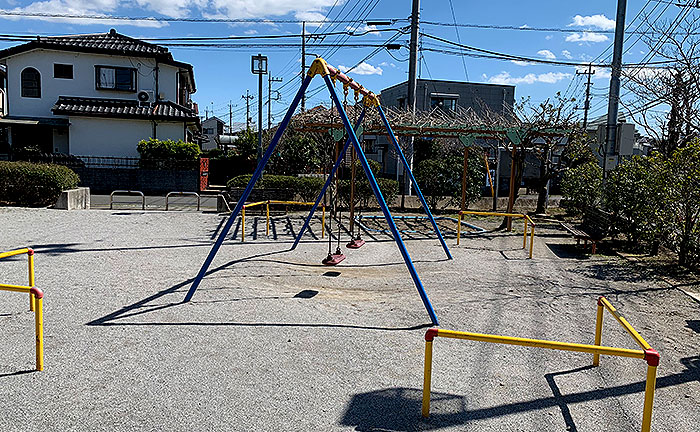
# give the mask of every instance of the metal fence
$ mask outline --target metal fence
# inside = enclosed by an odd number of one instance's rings
[[[197,170],[199,167],[199,161],[186,161],[167,159],[145,159],[130,157],[94,156],[71,155],[56,153],[34,153],[22,155],[19,159],[30,162],[41,163],[48,163],[62,165],[72,168],[113,168],[171,170]]]

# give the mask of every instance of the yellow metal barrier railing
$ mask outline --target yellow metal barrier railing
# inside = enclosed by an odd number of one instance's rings
[[[432,350],[433,340],[437,337],[441,337],[495,343],[589,353],[593,354],[593,365],[598,367],[600,354],[614,356],[643,359],[647,362],[647,371],[641,432],[649,432],[651,428],[653,402],[656,383],[656,371],[661,357],[616,310],[605,297],[600,297],[598,302],[596,322],[595,341],[593,345],[504,336],[447,330],[432,328],[425,333],[425,355],[422,410],[422,417],[428,417],[430,409],[430,399],[432,368]],[[630,349],[601,346],[603,312],[604,308],[608,310],[643,349]]]
[[[7,284],[0,284],[0,291],[11,291],[29,294],[29,300],[30,310],[35,312],[35,342],[36,370],[41,372],[44,368],[43,354],[43,292],[35,286],[34,259],[34,251],[29,248],[24,248],[11,251],[0,253],[0,259],[25,254],[28,256],[28,286]]]
[[[460,245],[462,218],[462,216],[466,214],[484,216],[494,216],[514,218],[522,218],[524,221],[523,244],[523,249],[525,249],[527,245],[528,229],[528,223],[530,226],[530,239],[529,258],[532,260],[533,254],[535,227],[536,225],[528,215],[516,213],[488,212],[474,211],[458,211],[457,226],[457,245]]]
[[[265,204],[266,206],[266,235],[269,236],[270,230],[270,204],[299,205],[305,205],[312,206],[316,203],[312,202],[289,201],[277,200],[266,200],[244,205],[241,212],[241,241],[245,242],[245,221],[246,209]],[[325,218],[326,210],[325,205],[322,205],[322,229],[321,238],[325,238]]]

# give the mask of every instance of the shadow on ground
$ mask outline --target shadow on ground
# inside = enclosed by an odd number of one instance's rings
[[[583,373],[595,368],[589,365],[573,369],[545,374],[544,377],[552,392],[553,396],[483,408],[470,408],[468,396],[431,392],[430,417],[426,419],[421,418],[422,389],[397,387],[357,394],[352,397],[340,422],[343,426],[354,426],[356,431],[409,431],[430,430],[456,426],[491,418],[555,407],[560,409],[562,417],[562,429],[578,431],[568,405],[584,402],[618,397],[629,394],[643,394],[645,389],[645,381],[592,390],[563,394],[555,382],[555,377],[568,374]],[[657,380],[657,389],[673,386],[700,380],[700,356],[682,358],[680,362],[687,368],[679,373],[661,376]]]

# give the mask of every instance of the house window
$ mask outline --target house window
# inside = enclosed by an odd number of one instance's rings
[[[440,108],[447,111],[453,112],[456,110],[457,102],[457,98],[451,97],[431,96],[430,100],[431,108],[439,107]]]
[[[110,90],[127,91],[136,92],[136,70],[131,68],[112,67],[104,66],[96,66],[96,88]]]
[[[29,98],[41,98],[41,80],[40,73],[35,69],[30,67],[24,69],[21,73],[21,96]]]
[[[73,79],[73,65],[67,64],[54,64],[54,78],[67,79]]]

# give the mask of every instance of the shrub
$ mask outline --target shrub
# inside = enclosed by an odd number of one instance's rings
[[[453,205],[461,201],[461,197],[463,166],[463,157],[451,155],[439,158],[427,159],[419,162],[413,172],[417,182],[431,209],[435,210],[441,201],[446,198],[450,198],[448,203]],[[467,186],[465,200],[465,207],[477,200],[481,194],[481,184],[483,180],[484,171],[483,162],[478,152],[470,151],[468,157]]]
[[[356,159],[356,176],[354,196],[355,205],[365,208],[369,206],[371,201],[375,196],[360,162]],[[385,179],[377,177],[381,171],[381,164],[373,160],[368,160],[368,163],[383,195],[387,204],[391,204],[398,194],[398,184],[395,180]],[[350,178],[339,182],[339,198],[342,205],[348,208],[350,202],[351,182]]]
[[[661,237],[664,230],[664,223],[661,217],[660,211],[666,198],[664,191],[665,164],[658,158],[637,156],[615,168],[610,174],[605,186],[605,204],[608,210],[613,213],[615,230],[623,234],[633,243],[658,241]]]
[[[297,185],[297,191],[299,196],[302,201],[311,202],[315,201],[319,194],[325,182],[325,179],[321,177],[302,177],[298,178]]]
[[[196,162],[200,156],[201,150],[197,144],[180,140],[176,141],[170,140],[162,140],[152,138],[140,141],[137,146],[141,159],[140,163],[142,167],[160,169],[166,169],[182,167],[183,164],[189,168],[189,162]]]
[[[68,168],[60,165],[42,164],[37,164],[26,162],[10,162],[0,161],[0,202],[11,205],[30,206],[44,206],[54,204],[58,198],[62,190],[76,188],[79,182],[79,178],[77,174]]]
[[[602,188],[602,170],[596,162],[589,162],[572,169],[565,171],[561,184],[561,192],[563,196],[561,205],[572,213],[581,215],[585,212],[586,207],[595,205],[600,201]]]

